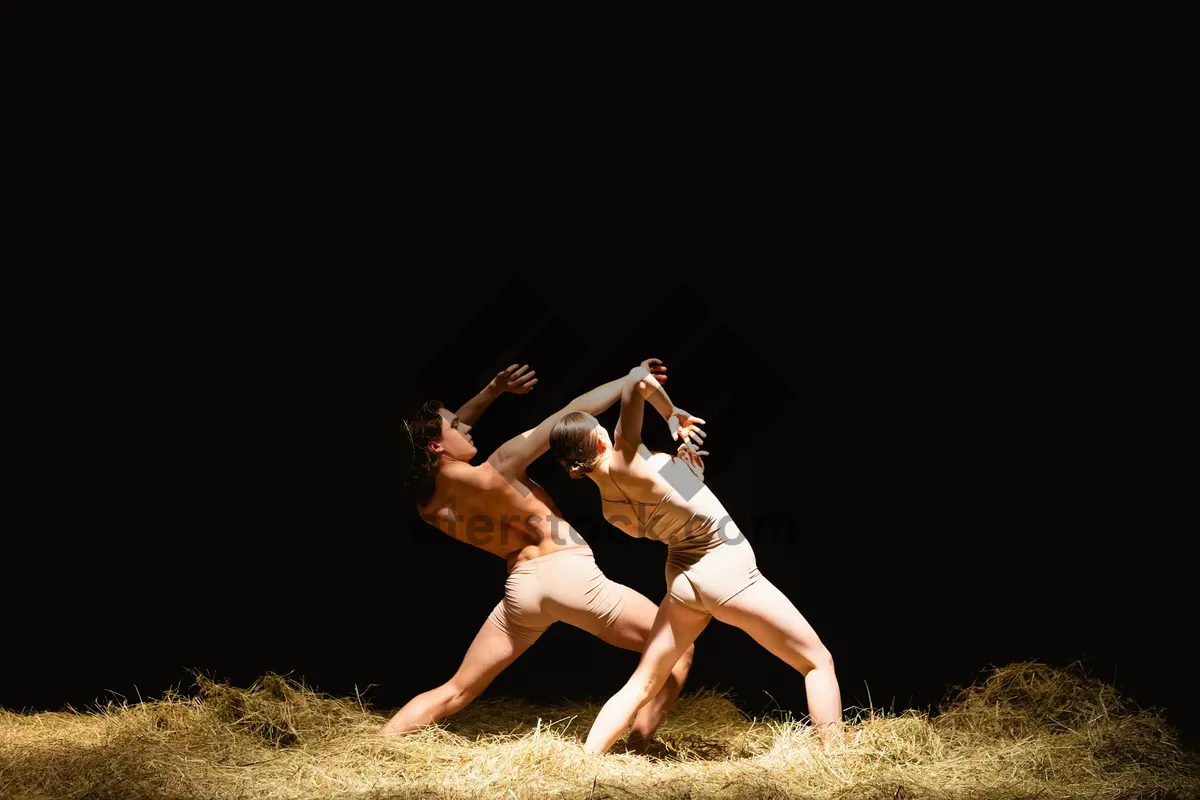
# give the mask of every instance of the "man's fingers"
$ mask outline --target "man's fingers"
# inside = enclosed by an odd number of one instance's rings
[[[520,369],[512,373],[512,377],[515,378],[520,377],[529,367],[528,363],[520,367]],[[511,369],[517,367],[514,364]]]

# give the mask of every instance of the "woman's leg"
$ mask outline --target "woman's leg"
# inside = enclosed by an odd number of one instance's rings
[[[828,739],[835,738],[840,730],[842,715],[840,692],[831,655],[812,627],[786,596],[763,576],[758,581],[715,609],[714,616],[719,620],[742,629],[761,645],[804,675],[809,714],[813,725]]]
[[[538,637],[523,637],[504,632],[489,617],[476,635],[455,675],[445,684],[413,698],[388,721],[379,734],[385,736],[397,736],[417,730],[461,710],[480,694],[503,670],[520,656]]]
[[[556,555],[538,562],[538,577],[543,592],[541,608],[554,618],[585,630],[609,644],[633,651],[645,652],[659,607],[646,597],[624,585],[611,581],[598,567],[590,550]],[[630,740],[630,748],[641,749],[650,741],[665,714],[678,698],[691,665],[692,648],[688,647],[671,669],[670,675],[659,693],[638,714]]]
[[[604,706],[589,732],[585,745],[586,752],[606,752],[620,736],[636,713],[650,703],[665,687],[675,667],[711,619],[710,615],[690,609],[667,596],[658,610],[642,657],[632,677]]]
[[[636,751],[642,750],[653,738],[655,732],[669,709],[673,707],[681,692],[692,663],[694,648],[692,644],[693,637],[670,667],[670,671],[660,690],[637,711],[629,738],[629,747]],[[626,587],[624,605],[620,617],[597,634],[604,642],[626,649],[645,653],[651,639],[652,631],[659,609],[646,596]]]

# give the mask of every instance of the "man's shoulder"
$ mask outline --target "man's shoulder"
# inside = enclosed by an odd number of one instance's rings
[[[485,461],[478,465],[464,464],[450,474],[442,476],[452,485],[459,488],[486,490],[505,482],[503,477],[494,465]]]
[[[488,464],[475,465],[463,464],[452,470],[442,470],[436,476],[434,493],[427,504],[416,504],[417,512],[422,516],[436,516],[448,507],[455,506],[465,492],[467,496],[476,491],[488,491],[503,482],[503,478]]]

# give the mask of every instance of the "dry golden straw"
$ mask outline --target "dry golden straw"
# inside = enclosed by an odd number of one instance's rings
[[[844,746],[826,752],[810,729],[790,720],[748,718],[724,695],[702,692],[685,696],[663,726],[650,756],[622,753],[620,744],[607,756],[584,755],[580,744],[599,708],[593,704],[549,709],[509,700],[478,702],[443,725],[396,741],[376,736],[385,718],[356,699],[333,699],[274,674],[243,690],[198,676],[191,697],[175,692],[152,702],[109,704],[93,711],[22,714],[0,711],[0,798],[233,800],[237,798],[413,798],[457,800],[461,798],[679,798],[857,798],[887,800],[937,798],[1008,800],[1015,798],[1200,798],[1200,763],[1156,713],[1135,709],[1109,686],[1086,676],[1078,666],[1063,670],[1025,662],[996,670],[984,681],[966,689],[936,714],[863,712],[847,724]]]

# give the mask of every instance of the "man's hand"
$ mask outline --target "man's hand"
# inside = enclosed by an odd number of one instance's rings
[[[514,364],[501,371],[473,398],[457,410],[460,425],[473,426],[484,412],[498,396],[506,392],[517,394],[529,393],[537,382],[534,371],[528,371],[528,365],[521,366],[518,370],[518,364]]]
[[[667,368],[660,359],[654,358],[649,358],[642,361],[640,366],[648,372],[660,384],[664,384],[668,378],[666,374]]]
[[[501,393],[508,392],[516,394],[525,394],[532,390],[538,381],[535,371],[526,372],[529,368],[528,364],[521,366],[518,370],[518,365],[514,364],[499,372],[491,381],[492,388]]]
[[[706,434],[698,425],[707,424],[705,420],[694,416],[679,407],[675,407],[668,421],[673,441],[682,439],[683,444],[688,446],[697,445],[703,445]]]

